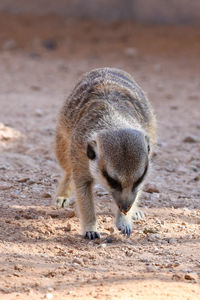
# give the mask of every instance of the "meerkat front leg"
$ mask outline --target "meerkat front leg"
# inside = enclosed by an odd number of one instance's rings
[[[119,210],[117,211],[116,222],[116,226],[121,233],[125,235],[127,235],[127,237],[129,237],[132,230],[132,219],[137,220],[138,220],[145,217],[145,215],[143,211],[139,209],[138,208],[136,203],[134,203],[131,208],[127,213],[126,215]]]
[[[76,199],[80,216],[81,225],[83,234],[84,237],[90,239],[88,240],[92,240],[96,238],[100,238],[100,234],[97,231],[97,226],[95,210],[93,199],[92,188],[92,182],[90,179],[89,181],[85,180],[84,181],[76,179],[74,182],[75,186]]]
[[[126,215],[119,210],[117,212],[115,224],[119,231],[121,231],[122,234],[127,235],[127,237],[129,237],[132,231],[132,224],[133,210],[133,206],[127,213]]]

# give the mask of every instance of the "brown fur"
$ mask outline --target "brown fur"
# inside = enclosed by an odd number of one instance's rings
[[[75,194],[80,214],[83,230],[90,239],[86,232],[92,233],[96,232],[96,219],[93,201],[92,186],[94,179],[89,166],[89,160],[87,156],[87,149],[88,143],[93,143],[93,147],[98,156],[98,166],[95,172],[101,173],[103,168],[110,164],[110,170],[114,170],[112,176],[117,177],[122,183],[124,188],[134,182],[142,173],[146,163],[146,139],[148,139],[151,149],[155,142],[156,130],[156,121],[150,104],[143,91],[135,82],[129,74],[121,70],[110,68],[103,68],[94,70],[84,75],[82,79],[76,86],[60,111],[56,135],[56,153],[59,163],[65,172],[64,178],[61,182],[57,192],[57,197],[70,197],[73,182],[75,190]],[[119,218],[123,219],[129,217],[125,217],[120,213]],[[119,161],[122,161],[121,166]]]

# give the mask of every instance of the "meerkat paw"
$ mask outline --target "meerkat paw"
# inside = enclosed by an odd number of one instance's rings
[[[91,240],[95,240],[95,238],[101,239],[100,238],[100,234],[96,231],[86,231],[83,236],[84,236],[85,239]]]
[[[132,231],[132,223],[129,217],[124,215],[121,213],[120,212],[117,216],[116,221],[116,226],[121,233],[122,234],[127,235],[125,236],[129,237]]]
[[[70,198],[62,196],[58,196],[58,198],[57,196],[54,202],[55,206],[59,208],[65,208],[71,206],[75,203],[75,200],[74,199],[70,197]]]
[[[139,220],[145,218],[145,213],[141,210],[137,210],[133,212],[132,218],[135,220]]]

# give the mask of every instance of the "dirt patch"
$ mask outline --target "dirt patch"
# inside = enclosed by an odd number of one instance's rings
[[[200,51],[199,35],[197,28],[183,27],[147,27],[130,23],[119,23],[107,26],[92,22],[83,21],[78,23],[59,17],[45,17],[0,15],[0,70],[1,74],[0,89],[0,114],[1,118],[0,135],[0,253],[0,294],[2,299],[95,299],[199,299],[200,263],[199,247],[200,243],[200,190],[199,186],[200,174],[200,161],[199,157],[200,145],[199,131],[200,127],[200,81],[199,77],[200,63],[199,55]],[[96,192],[98,220],[102,240],[88,242],[81,237],[78,218],[72,209],[57,209],[49,205],[53,196],[61,174],[54,155],[54,136],[57,114],[62,103],[82,73],[96,67],[111,66],[121,68],[131,73],[148,94],[154,107],[158,119],[159,133],[158,144],[155,150],[151,175],[147,178],[147,185],[142,195],[140,203],[146,214],[146,218],[135,222],[131,237],[127,239],[120,235],[114,227],[113,204],[109,195]]]

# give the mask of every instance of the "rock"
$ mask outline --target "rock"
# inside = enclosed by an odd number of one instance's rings
[[[82,267],[83,265],[83,264],[82,260],[76,257],[72,260],[73,265],[75,264],[73,263],[81,265]]]
[[[100,245],[102,249],[103,248],[106,248],[108,246],[104,243]]]
[[[150,234],[148,237],[148,241],[153,242],[157,241],[161,239],[161,236],[158,234]]]
[[[28,182],[27,181],[31,178],[27,177],[23,177],[25,178],[21,178],[17,180],[17,182],[22,183]]]
[[[199,99],[199,95],[197,94],[192,94],[187,97],[191,100],[198,100]]]
[[[20,271],[24,269],[23,268],[21,265],[15,265],[14,268],[14,270]]]
[[[176,240],[172,238],[168,238],[166,239],[167,243],[171,244],[175,244],[176,242]]]
[[[186,268],[182,270],[184,273],[191,273],[192,271],[192,269],[188,268]]]
[[[185,274],[184,278],[187,280],[193,280],[197,281],[198,279],[198,274],[196,273],[188,273],[190,274]]]
[[[113,238],[112,237],[108,237],[110,238],[107,238],[106,242],[108,243],[112,243],[113,242]]]
[[[149,265],[147,267],[147,271],[151,272],[155,272],[157,269],[155,266]]]
[[[129,48],[125,48],[124,53],[126,54],[124,55],[131,56],[136,56],[138,52],[136,48],[130,47]]]
[[[158,72],[159,71],[161,70],[161,65],[159,64],[155,64],[153,67],[154,71]]]
[[[105,229],[107,230],[112,234],[114,232],[114,228],[113,227],[109,227]]]
[[[144,188],[144,191],[148,193],[160,193],[160,192],[156,185],[154,184],[146,184]]]
[[[66,227],[63,229],[67,232],[71,231],[71,224],[68,223]]]
[[[12,186],[8,185],[0,185],[0,190],[7,190],[12,188]]]
[[[4,42],[2,45],[2,49],[5,50],[13,50],[17,48],[17,44],[15,40],[13,39],[9,39],[5,41]]]
[[[18,138],[23,137],[23,136],[20,132],[15,129],[12,128],[8,126],[6,126],[2,123],[0,123],[0,142],[6,142],[14,140]]]
[[[66,217],[71,218],[75,217],[75,211],[71,210],[68,210],[66,213]]]
[[[156,228],[149,227],[145,227],[143,231],[143,233],[148,234],[149,233],[153,233],[154,234],[158,232],[158,229]]]
[[[40,109],[36,109],[35,111],[35,115],[38,117],[42,117],[43,115],[43,111]]]
[[[133,256],[133,251],[129,250],[128,249],[125,253],[127,257],[129,257]]]
[[[41,57],[40,54],[33,52],[32,51],[29,55],[31,58],[36,59],[37,59]]]
[[[42,195],[43,198],[51,198],[51,194],[50,194],[46,192],[45,191]]]
[[[52,293],[48,293],[45,295],[46,299],[53,299],[53,294]]]
[[[52,51],[50,50],[55,50],[56,49],[58,45],[57,46],[57,42],[54,38],[50,38],[48,39],[44,41],[43,40],[43,45],[46,49]]]
[[[183,139],[184,144],[185,143],[197,143],[198,142],[198,138],[196,136],[192,135],[189,135],[187,136]]]
[[[173,274],[172,276],[172,280],[181,280],[182,278],[183,277],[179,274]]]

